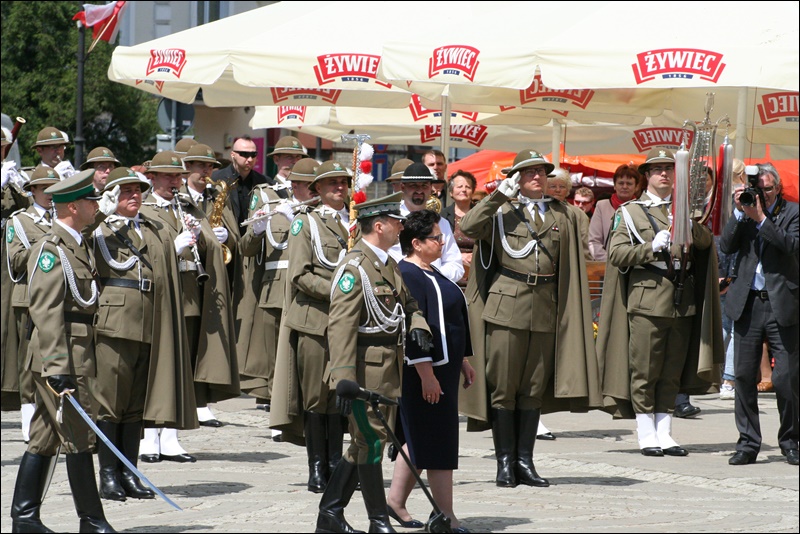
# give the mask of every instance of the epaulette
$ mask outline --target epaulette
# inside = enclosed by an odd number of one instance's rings
[[[60,236],[54,233],[49,233],[44,235],[43,241],[52,243],[56,245],[58,245],[62,240]]]
[[[364,261],[365,257],[363,254],[360,254],[354,257],[353,257],[348,260],[347,265],[354,266],[352,267],[357,267]],[[355,252],[357,253],[362,251],[354,249],[353,249],[351,253]]]
[[[304,205],[300,205],[295,208],[297,214],[307,214],[314,210],[314,206],[305,204]]]
[[[11,213],[8,217],[9,218],[13,217],[21,213],[26,213],[27,209],[28,208],[21,208]]]

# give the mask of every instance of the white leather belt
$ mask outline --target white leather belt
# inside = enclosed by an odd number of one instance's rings
[[[280,260],[278,261],[269,261],[264,264],[264,269],[265,271],[269,270],[288,269],[288,260]]]
[[[197,265],[195,262],[182,259],[179,259],[178,264],[179,271],[182,272],[197,271]]]

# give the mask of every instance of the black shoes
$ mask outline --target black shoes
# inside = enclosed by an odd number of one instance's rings
[[[786,457],[788,463],[795,466],[800,465],[800,459],[799,454],[797,449],[781,449],[782,454]]]
[[[162,461],[162,457],[158,454],[142,454],[139,458],[141,462],[150,463],[157,463]]]
[[[683,418],[688,418],[693,417],[700,413],[701,409],[687,402],[679,405],[675,409],[673,413],[674,417]]]
[[[538,434],[536,437],[537,440],[545,440],[549,441],[556,440],[556,437],[551,433],[553,432],[546,432],[548,433]]]
[[[663,449],[663,454],[667,456],[688,456],[688,452],[685,448],[678,446],[674,446],[667,448]]]
[[[646,447],[641,449],[641,454],[645,456],[660,457],[664,456],[664,450],[660,447]]]
[[[418,520],[412,519],[405,521],[399,517],[392,507],[387,505],[387,514],[393,519],[399,523],[401,527],[406,528],[422,528],[426,525]]]
[[[756,456],[748,453],[744,451],[737,451],[729,460],[729,465],[745,465],[752,464],[756,462]]]
[[[216,428],[222,427],[223,423],[220,421],[216,419],[209,419],[211,420],[201,421],[200,420],[199,425],[202,426]]]
[[[175,462],[180,463],[192,463],[196,462],[196,458],[194,456],[187,454],[179,454],[177,455],[160,455],[160,458],[163,460]]]

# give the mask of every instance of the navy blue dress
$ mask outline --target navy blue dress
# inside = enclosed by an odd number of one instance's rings
[[[453,470],[458,468],[459,425],[458,405],[463,357],[472,355],[466,301],[460,288],[437,271],[426,271],[407,261],[401,259],[399,266],[405,284],[418,303],[433,335],[433,349],[430,354],[423,354],[409,336],[406,341],[406,351],[403,375],[402,396],[400,400],[399,433],[408,443],[411,460],[418,469]],[[432,361],[434,373],[444,393],[437,404],[427,403],[422,396],[422,383],[413,363],[426,360]]]

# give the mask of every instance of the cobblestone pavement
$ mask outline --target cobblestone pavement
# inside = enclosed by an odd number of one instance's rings
[[[800,530],[798,505],[799,469],[787,464],[777,444],[778,420],[774,393],[760,395],[761,422],[765,440],[756,465],[728,466],[737,437],[733,416],[733,401],[718,400],[718,394],[691,398],[702,411],[695,419],[675,420],[673,433],[678,442],[690,450],[689,457],[644,458],[637,449],[634,421],[615,421],[602,412],[544,415],[543,421],[557,437],[555,441],[537,441],[534,457],[539,474],[551,480],[550,488],[499,488],[494,485],[495,467],[491,432],[467,433],[462,419],[460,468],[455,474],[455,509],[464,526],[475,532],[796,532]],[[267,413],[256,409],[254,399],[245,396],[211,406],[225,426],[181,432],[181,444],[199,459],[195,464],[162,463],[141,465],[144,474],[184,510],[179,512],[161,500],[115,502],[103,501],[107,517],[118,531],[132,532],[313,532],[319,496],[306,491],[307,466],[304,448],[271,441]],[[1,532],[11,532],[10,508],[18,465],[24,450],[18,412],[3,412],[2,417]],[[69,490],[63,456],[41,511],[44,523],[56,531],[77,531],[78,523]],[[355,528],[366,528],[368,524],[362,500],[357,492],[345,513]],[[413,516],[425,520],[431,508],[423,493],[416,488],[408,502]],[[384,462],[387,489],[393,464]]]

